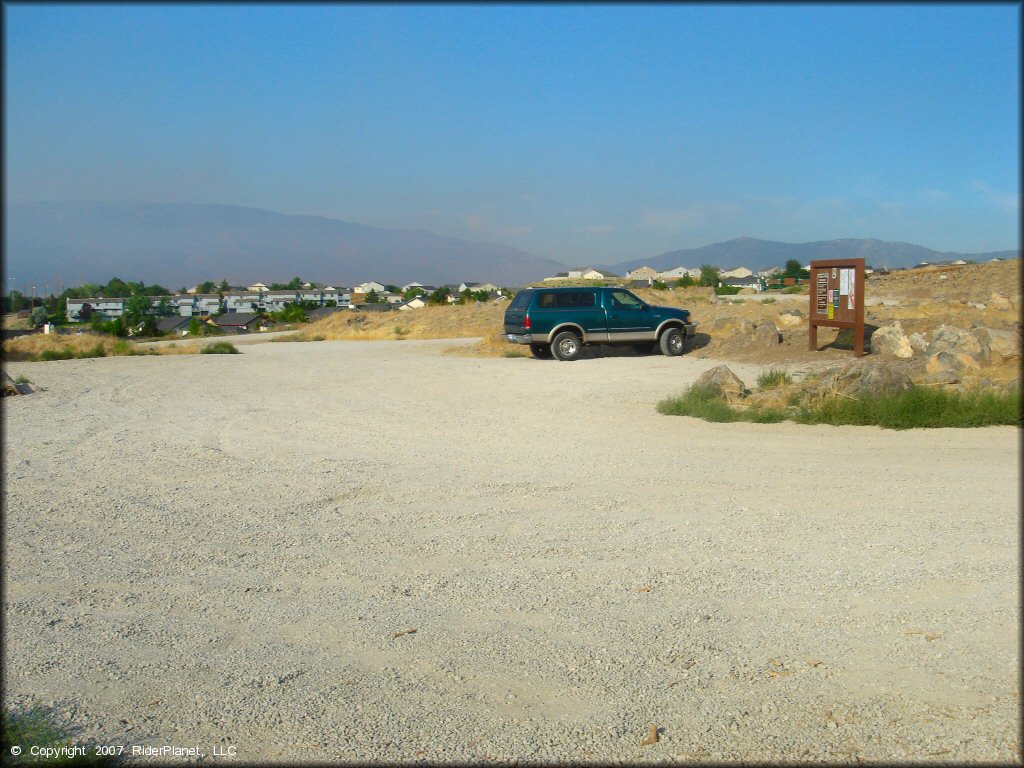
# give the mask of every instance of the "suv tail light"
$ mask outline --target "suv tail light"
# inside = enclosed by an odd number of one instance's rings
[[[531,328],[531,323],[528,313],[524,317],[523,326],[525,330],[529,331]]]

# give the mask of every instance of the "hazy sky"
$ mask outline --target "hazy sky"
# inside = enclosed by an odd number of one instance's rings
[[[872,237],[971,253],[1020,247],[1020,6],[1016,5],[472,5],[5,5],[6,190],[9,201],[82,200],[228,203],[508,244],[566,263],[609,263],[744,236],[795,242],[846,237]]]

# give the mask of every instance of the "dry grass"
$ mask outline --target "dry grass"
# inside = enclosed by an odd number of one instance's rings
[[[5,340],[2,346],[4,359],[12,361],[23,361],[32,360],[45,351],[63,352],[68,351],[74,354],[80,354],[92,349],[101,343],[107,355],[112,355],[115,341],[112,337],[84,332],[82,335],[36,334]]]
[[[39,356],[45,352],[68,352],[76,356],[90,352],[100,345],[107,356],[122,356],[132,354],[196,354],[199,350],[199,345],[195,344],[156,347],[138,345],[128,340],[94,333],[84,333],[71,335],[49,334],[36,334],[5,340],[2,345],[3,359],[13,362],[37,360]]]
[[[305,338],[320,336],[329,340],[368,340],[465,338],[492,335],[500,332],[507,302],[476,305],[430,306],[404,312],[394,311],[382,313],[362,313],[355,311],[340,311],[309,325],[298,336]]]

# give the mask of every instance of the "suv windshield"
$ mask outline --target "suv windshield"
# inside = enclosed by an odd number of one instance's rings
[[[614,308],[623,309],[642,309],[645,305],[641,300],[628,291],[622,290],[615,290],[610,293],[611,304]]]

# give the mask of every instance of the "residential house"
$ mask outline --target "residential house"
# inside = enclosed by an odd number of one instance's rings
[[[264,296],[262,292],[249,290],[224,294],[224,303],[227,312],[250,312],[255,313],[263,310],[264,306]]]
[[[552,276],[544,278],[544,281],[551,281],[568,279],[568,272],[560,272]]]
[[[231,333],[241,333],[250,332],[258,328],[261,321],[259,314],[250,313],[230,312],[219,316],[212,318],[212,322],[223,331]]]
[[[261,293],[269,290],[269,286],[262,283],[257,283],[246,287],[246,291]]]
[[[275,291],[267,291],[264,295],[264,305],[267,312],[275,312],[283,310],[287,304],[293,304],[297,303],[299,294],[298,290],[279,290]]]
[[[701,272],[699,268],[687,268],[682,265],[677,267],[662,271],[657,273],[656,277],[665,282],[678,280],[688,276],[689,277],[696,280],[700,278]]]
[[[626,277],[632,280],[647,280],[649,286],[651,281],[659,277],[657,271],[647,266],[643,266],[627,272]]]
[[[742,288],[753,288],[759,292],[762,290],[763,283],[761,278],[751,274],[747,276],[732,276],[722,277],[720,274],[720,284],[726,286]]]
[[[372,290],[379,294],[380,294],[386,290],[386,286],[375,281],[368,281],[354,287],[353,292],[367,294]]]
[[[195,314],[206,315],[211,315],[220,312],[222,308],[222,304],[221,297],[217,294],[195,294],[194,298],[195,300],[194,306]]]
[[[390,303],[384,302],[377,303],[365,303],[353,305],[352,309],[363,312],[383,312],[390,311],[394,308]]]
[[[405,311],[422,308],[422,307],[427,306],[427,302],[420,296],[416,296],[411,299],[397,306],[398,311]]]
[[[425,290],[427,290],[426,286],[418,282],[415,281],[402,286],[400,290],[403,294],[411,288],[419,288]]]
[[[191,318],[179,316],[170,317],[162,317],[157,320],[156,325],[158,331],[166,334],[170,333],[179,336],[187,335]]]
[[[568,277],[571,279],[583,279],[594,280],[620,277],[619,275],[605,270],[601,270],[593,267],[579,267],[568,270]]]
[[[740,266],[725,270],[720,271],[719,275],[720,279],[731,278],[742,278],[751,277],[754,273],[746,267]]]
[[[458,292],[460,293],[466,290],[473,292],[485,291],[490,292],[497,292],[499,287],[490,283],[464,282],[458,286]]]
[[[88,304],[87,314],[92,313],[99,314],[105,319],[111,319],[121,316],[124,311],[125,299],[121,298],[87,297],[88,298],[72,299],[66,299],[66,315],[69,321],[83,320],[82,312]]]

